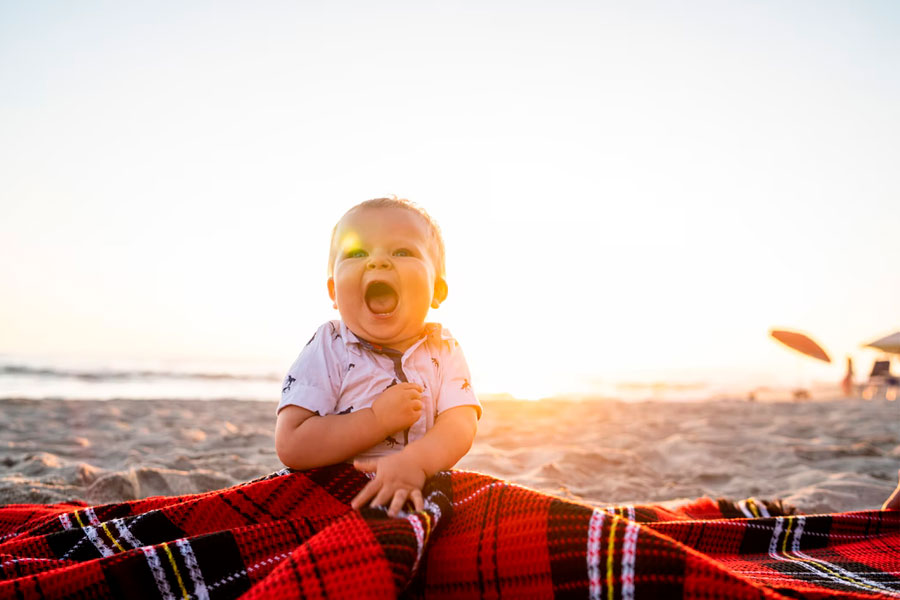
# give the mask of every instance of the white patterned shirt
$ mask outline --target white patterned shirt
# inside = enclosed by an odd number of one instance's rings
[[[320,327],[290,368],[283,384],[282,395],[277,412],[289,405],[296,405],[321,415],[342,414],[370,407],[376,398],[389,387],[404,380],[422,385],[423,391],[421,398],[424,405],[421,417],[407,432],[399,431],[355,458],[361,459],[377,458],[402,450],[405,444],[420,438],[432,427],[438,415],[447,410],[459,406],[473,406],[480,418],[482,408],[471,385],[470,373],[461,348],[450,332],[437,323],[427,323],[422,337],[403,353],[367,342],[357,337],[341,320],[328,321]]]

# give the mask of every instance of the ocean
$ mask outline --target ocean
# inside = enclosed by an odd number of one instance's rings
[[[234,399],[278,402],[281,385],[287,366],[275,365],[259,361],[224,361],[121,359],[116,360],[42,356],[19,356],[0,353],[0,398],[44,399],[49,398],[110,400],[117,399]]]
[[[224,399],[253,400],[277,403],[281,390],[281,385],[290,363],[277,361],[170,359],[108,359],[43,356],[24,356],[0,353],[0,398],[103,400],[126,399]],[[550,396],[574,399],[638,401],[657,400],[677,402],[732,398],[790,397],[795,387],[807,387],[818,398],[835,395],[835,382],[803,382],[803,384],[763,386],[759,377],[755,383],[731,378],[701,378],[689,383],[657,380],[639,381],[596,381],[579,393],[552,394],[547,390],[542,394],[535,390],[512,390],[517,399],[534,400]],[[512,397],[488,381],[483,382],[475,377],[479,398]]]

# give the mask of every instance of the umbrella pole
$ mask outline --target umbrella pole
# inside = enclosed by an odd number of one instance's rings
[[[808,385],[806,385],[804,359],[799,356],[795,356],[796,372],[796,380],[798,383],[792,391],[792,400],[801,400],[808,399],[812,396]]]

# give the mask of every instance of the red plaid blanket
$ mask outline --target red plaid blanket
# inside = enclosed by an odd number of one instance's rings
[[[521,598],[849,598],[900,597],[900,511],[878,511],[812,516],[787,515],[779,504],[748,500],[739,503],[701,499],[671,511],[655,505],[596,508],[563,500],[471,472],[442,472],[426,486],[426,511],[390,519],[380,510],[352,511],[347,504],[367,479],[349,466],[342,465],[303,472],[284,472],[224,490],[182,497],[160,497],[93,507],[78,503],[47,505],[9,505],[0,509],[0,598],[362,598],[366,597]]]

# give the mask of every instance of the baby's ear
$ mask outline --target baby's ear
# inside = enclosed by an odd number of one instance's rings
[[[332,299],[334,308],[337,308],[336,300],[335,287],[334,281],[333,277],[328,277],[327,284],[329,296]]]
[[[440,305],[446,298],[448,294],[448,286],[446,282],[443,278],[439,277],[435,279],[433,299],[431,305],[432,308],[438,308]]]

